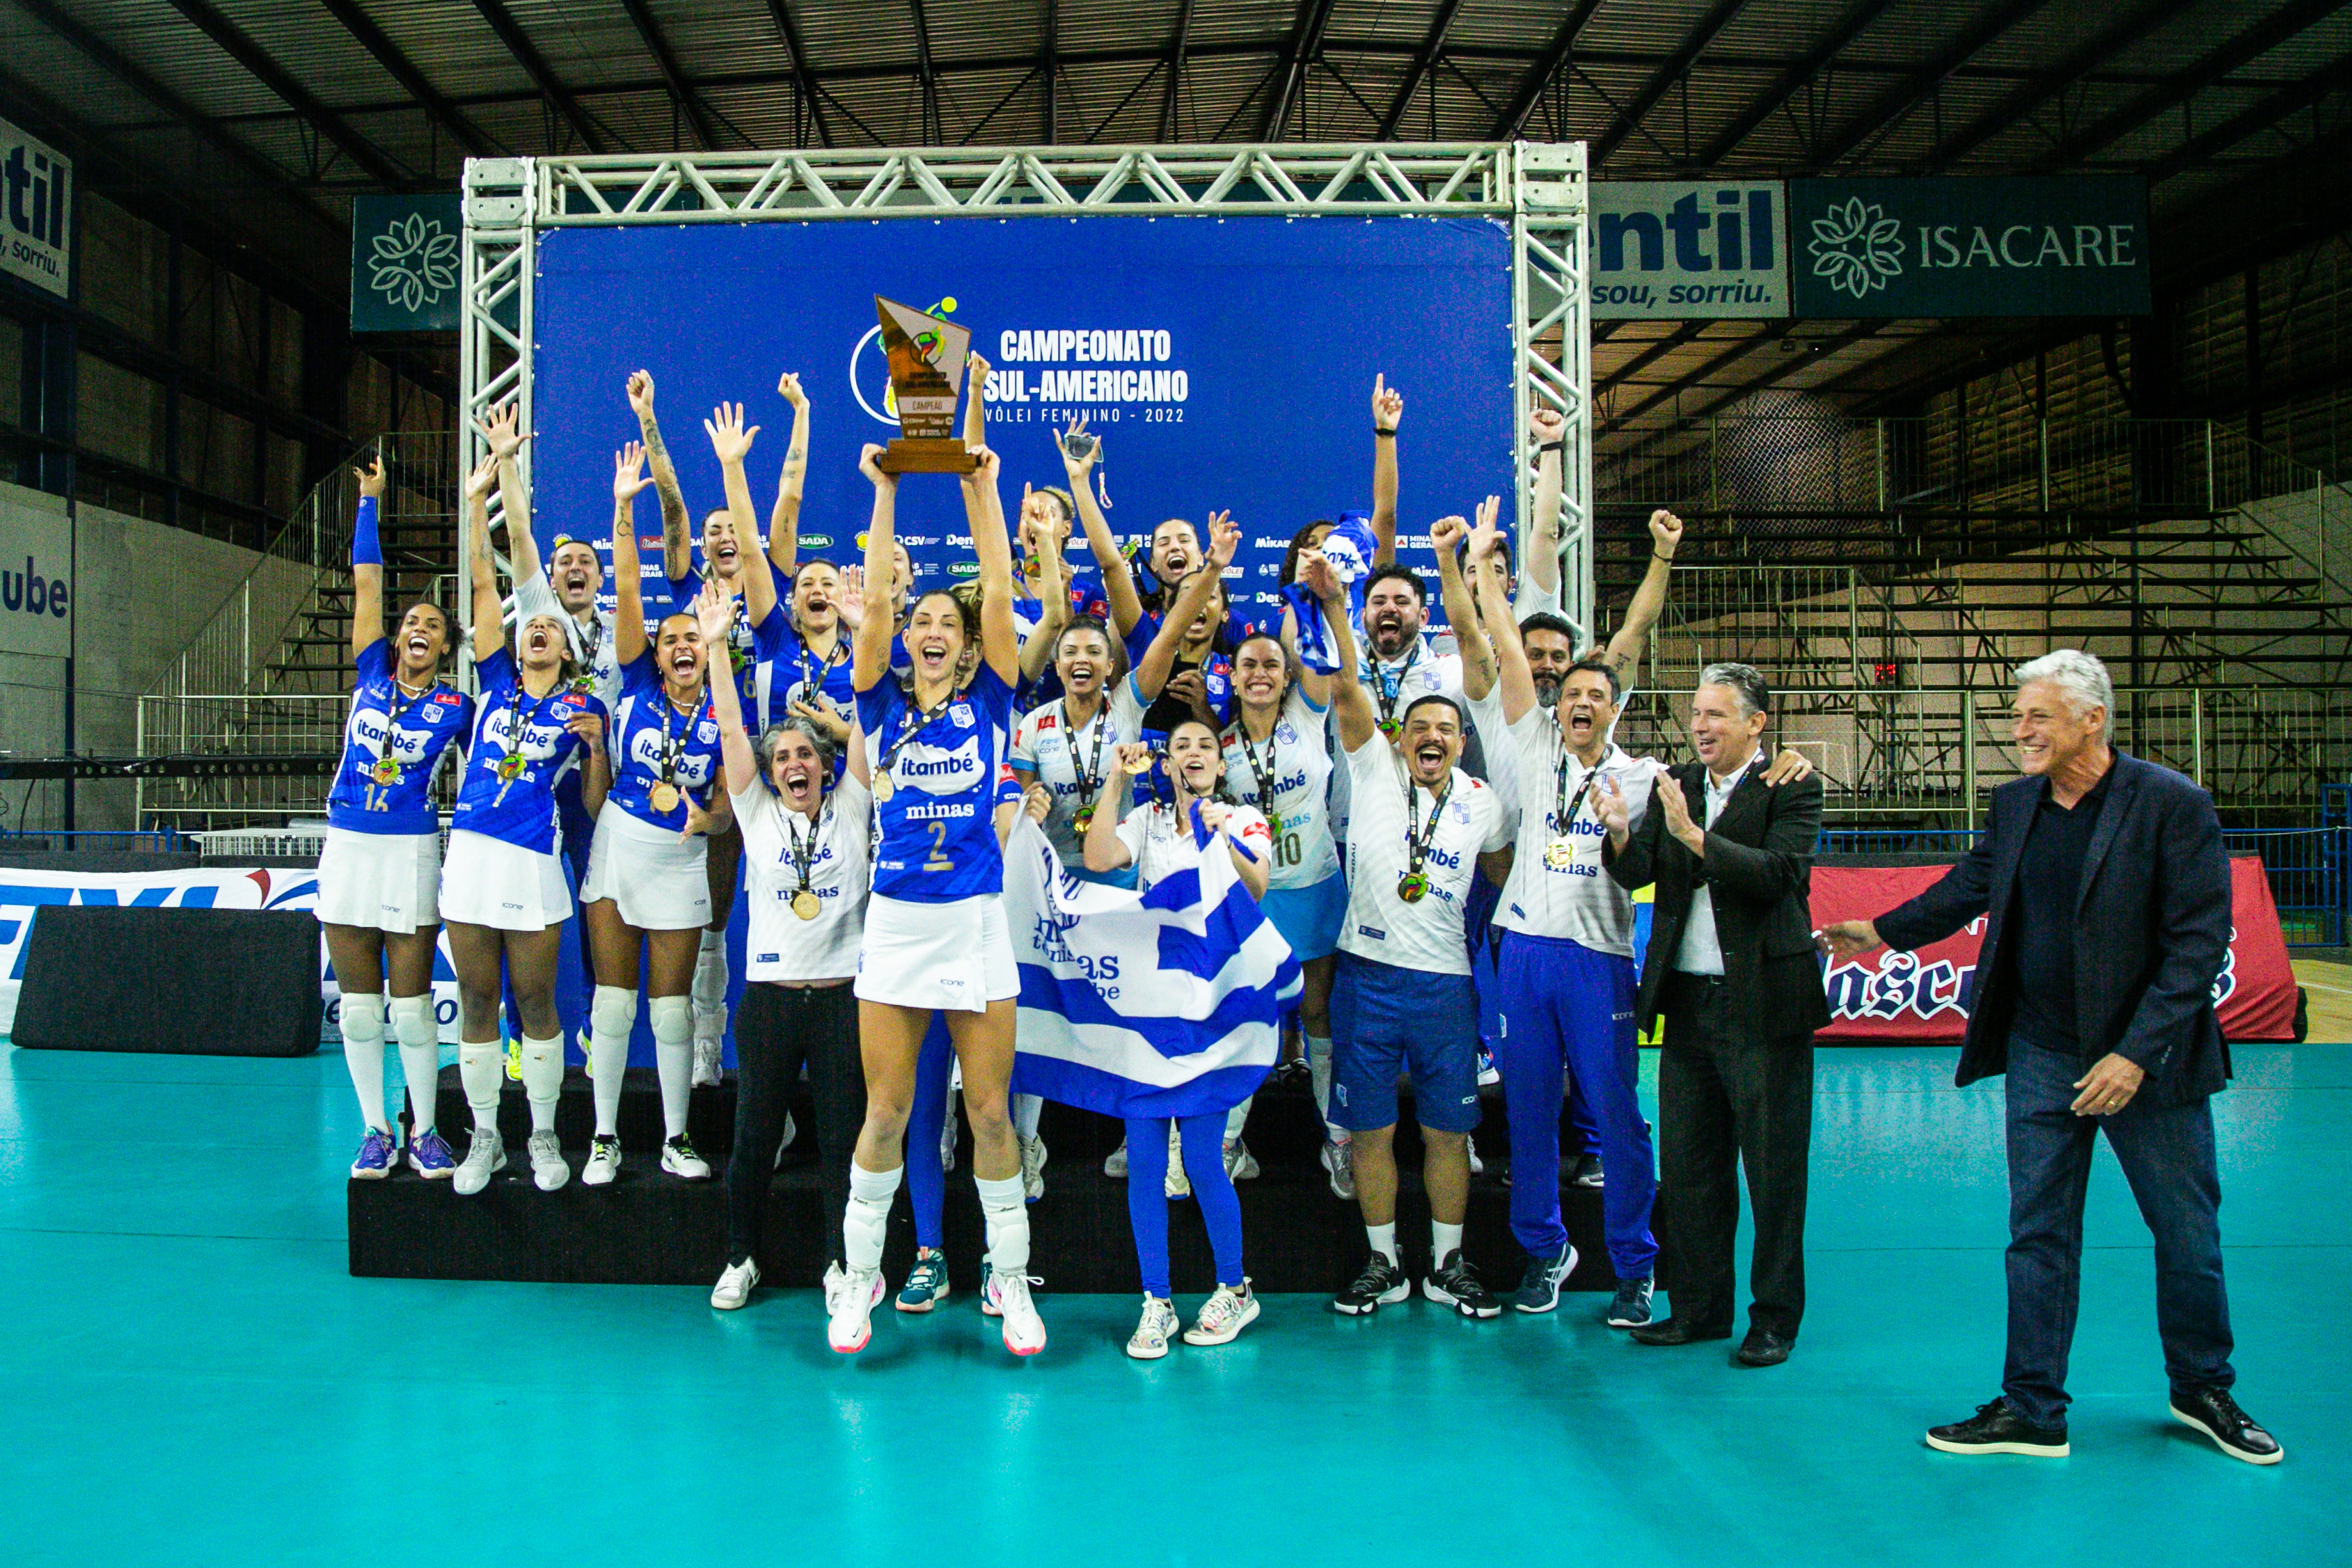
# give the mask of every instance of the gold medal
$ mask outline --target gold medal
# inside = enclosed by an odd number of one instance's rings
[[[381,756],[371,770],[371,777],[375,783],[381,786],[388,787],[397,784],[402,775],[402,769],[398,760],[388,755]]]
[[[1543,855],[1543,862],[1549,870],[1565,872],[1571,868],[1574,861],[1574,850],[1571,841],[1565,837],[1554,837],[1548,841]]]
[[[667,780],[656,782],[649,793],[649,800],[656,812],[666,815],[678,808],[681,799],[681,794],[678,789]]]
[[[519,778],[525,768],[526,760],[519,752],[509,751],[501,756],[496,766],[496,774],[502,781],[510,782]]]
[[[1148,752],[1122,764],[1123,771],[1133,776],[1140,776],[1149,772],[1153,763],[1153,759]]]
[[[1416,904],[1425,896],[1429,888],[1429,879],[1423,873],[1410,871],[1400,875],[1397,886],[1397,895],[1402,903]]]
[[[885,772],[874,778],[871,792],[877,802],[887,802],[895,791],[895,782],[890,773]]]
[[[1095,803],[1089,802],[1077,810],[1074,816],[1073,821],[1076,831],[1083,834],[1089,829],[1096,814],[1097,808]]]
[[[791,902],[792,912],[803,921],[814,920],[821,911],[821,903],[816,894],[806,888],[803,888],[794,894]]]
[[[1268,811],[1265,816],[1270,834],[1277,841],[1281,839],[1284,830],[1283,819],[1279,813]]]
[[[1402,732],[1402,725],[1401,721],[1393,717],[1383,717],[1378,721],[1377,727],[1381,734],[1385,737],[1392,740]]]

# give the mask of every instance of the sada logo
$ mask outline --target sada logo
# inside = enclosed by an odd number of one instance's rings
[[[813,549],[830,548],[834,542],[832,536],[822,534],[805,534],[799,536],[797,542],[801,547]]]
[[[896,427],[899,424],[894,390],[889,382],[887,361],[879,342],[878,321],[860,338],[851,352],[848,370],[851,392],[861,408],[877,422]],[[929,308],[925,314],[948,320],[959,306],[955,297],[948,295]]]

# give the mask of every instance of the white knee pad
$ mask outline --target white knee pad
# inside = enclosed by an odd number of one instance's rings
[[[650,1025],[657,1044],[685,1045],[690,1043],[695,1034],[695,1003],[688,998],[673,996],[652,998],[649,1007]]]
[[[439,1031],[433,996],[427,994],[413,997],[393,998],[390,1003],[392,1024],[397,1040],[404,1051],[430,1046],[438,1053]]]
[[[549,1039],[524,1038],[521,1042],[521,1075],[527,1098],[535,1104],[549,1106],[560,1098],[563,1071],[563,1040],[559,1035]]]
[[[725,1007],[729,987],[730,971],[725,933],[705,930],[701,936],[691,988],[694,1007],[707,1011]]]
[[[608,1071],[625,1069],[628,1046],[639,1007],[636,990],[600,984],[594,988],[591,1007],[591,1076]]]
[[[340,1024],[341,1037],[347,1045],[381,1047],[385,1038],[385,999],[381,993],[359,994],[345,993],[341,999]]]
[[[501,1044],[495,1042],[461,1042],[459,1049],[459,1066],[466,1096],[479,1125],[495,1126],[498,1103],[504,1077],[504,1055]]]
[[[851,1268],[879,1268],[884,1247],[889,1213],[903,1176],[903,1166],[884,1172],[869,1172],[853,1163],[850,1168],[850,1196],[844,1216],[845,1258]]]

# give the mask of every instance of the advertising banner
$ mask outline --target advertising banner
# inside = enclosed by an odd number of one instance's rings
[[[71,612],[74,591],[72,530],[62,500],[21,492],[25,503],[0,506],[0,653],[62,659],[71,654]]]
[[[1780,182],[1603,182],[1591,186],[1592,314],[1596,319],[1697,319],[1788,317],[1790,313],[1788,270],[1786,188]]]
[[[353,333],[456,330],[461,319],[462,197],[450,193],[431,194],[361,194],[353,197],[350,328]]]
[[[2152,308],[2147,184],[2137,176],[1799,180],[1788,185],[1794,314],[1809,318],[1929,318],[2145,315]]]
[[[0,120],[0,271],[60,297],[68,297],[71,288],[72,161],[5,120]]]
[[[1833,1022],[1815,1037],[1823,1043],[1960,1043],[1969,1014],[1961,1000],[1975,972],[1984,928],[1981,919],[1952,936],[1914,954],[1880,950],[1828,968],[1824,977]],[[2224,1036],[2232,1040],[2291,1040],[2298,993],[2273,897],[2258,857],[2231,859],[2233,924],[2230,955],[2213,988]],[[1872,867],[1816,864],[1811,873],[1811,910],[1817,928],[1841,920],[1873,917],[1911,898],[1939,880],[1949,868],[1947,864]]]
[[[988,441],[1002,454],[1007,514],[1016,514],[1023,486],[1066,483],[1051,433],[1073,414],[1102,435],[1110,528],[1124,539],[1146,537],[1160,521],[1228,509],[1244,530],[1231,595],[1243,614],[1272,603],[1286,545],[1304,524],[1370,507],[1373,443],[1370,399],[1378,374],[1403,392],[1400,553],[1434,584],[1428,524],[1499,492],[1512,527],[1510,246],[1507,227],[1486,220],[1103,217],[557,229],[541,235],[535,302],[534,520],[544,549],[556,534],[607,539],[613,451],[637,434],[623,383],[639,367],[653,373],[664,434],[694,519],[723,504],[720,474],[700,424],[718,401],[741,402],[760,434],[748,466],[763,528],[790,434],[791,412],[775,391],[780,371],[795,371],[811,398],[813,431],[800,535],[803,553],[846,564],[860,559],[873,492],[856,469],[859,447],[897,435],[874,297],[903,301],[965,326],[993,367]],[[924,587],[973,570],[960,491],[952,476],[912,475],[900,483],[895,523]],[[657,575],[659,517],[649,495],[638,502],[637,530]],[[1092,566],[1081,540],[1071,559]]]

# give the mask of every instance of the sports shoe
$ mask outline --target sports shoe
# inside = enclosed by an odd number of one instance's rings
[[[2168,1411],[2176,1419],[2209,1437],[2229,1456],[2256,1465],[2273,1465],[2284,1459],[2284,1448],[2237,1405],[2228,1389],[2209,1386],[2197,1388],[2175,1387],[2169,1396]]]
[[[664,1144],[661,1157],[661,1170],[686,1180],[699,1181],[710,1179],[711,1166],[693,1150],[685,1134],[668,1138]]]
[[[1501,1083],[1500,1073],[1491,1052],[1483,1040],[1476,1049],[1476,1083],[1481,1088],[1493,1087]]]
[[[504,1041],[504,1061],[506,1074],[509,1081],[520,1082],[521,1079],[521,1063],[520,1042],[519,1038],[509,1037]]]
[[[1105,1176],[1116,1179],[1123,1179],[1128,1176],[1129,1163],[1127,1142],[1123,1139],[1120,1144],[1104,1161],[1103,1168]]]
[[[1452,1306],[1460,1316],[1483,1320],[1500,1316],[1501,1304],[1482,1283],[1474,1267],[1458,1248],[1448,1255],[1439,1269],[1423,1279],[1423,1291],[1431,1301]]]
[[[1965,1421],[1928,1429],[1925,1439],[1930,1448],[1957,1454],[2002,1453],[2051,1458],[2068,1457],[2071,1448],[2063,1422],[2049,1427],[2035,1426],[2023,1418],[2003,1397],[1979,1406],[1976,1415]]]
[[[1574,1164],[1571,1184],[1576,1186],[1598,1189],[1605,1186],[1601,1157],[1596,1154],[1586,1154],[1578,1157]]]
[[[1244,1141],[1237,1139],[1223,1147],[1223,1158],[1228,1180],[1235,1182],[1255,1179],[1261,1175],[1260,1165],[1248,1149]]]
[[[1170,1300],[1146,1294],[1139,1323],[1126,1346],[1126,1354],[1136,1359],[1160,1359],[1168,1354],[1170,1338],[1179,1330],[1180,1321]]]
[[[842,1354],[853,1354],[863,1349],[871,1338],[871,1312],[886,1291],[879,1269],[852,1269],[845,1270],[831,1299],[828,1340],[832,1349]]]
[[[1031,1294],[1032,1285],[1040,1281],[1026,1274],[1025,1269],[1006,1270],[989,1266],[983,1301],[984,1313],[1003,1319],[1003,1338],[1006,1350],[1018,1356],[1033,1355],[1045,1347],[1046,1333]]]
[[[1357,1193],[1352,1170],[1351,1144],[1346,1141],[1326,1141],[1320,1151],[1319,1160],[1328,1176],[1329,1188],[1334,1197],[1345,1201],[1353,1201]]]
[[[422,1135],[412,1135],[408,1149],[408,1161],[413,1169],[426,1180],[448,1179],[456,1169],[455,1156],[449,1146],[435,1129],[428,1129]]]
[[[1465,1134],[1465,1146],[1469,1172],[1473,1176],[1485,1175],[1486,1166],[1475,1148],[1475,1140],[1471,1135]]]
[[[1549,1312],[1556,1309],[1564,1282],[1575,1269],[1579,1255],[1571,1243],[1555,1257],[1528,1257],[1520,1284],[1510,1294],[1511,1302],[1518,1312],[1530,1314]]]
[[[614,1181],[623,1163],[622,1148],[616,1136],[600,1134],[593,1138],[590,1155],[580,1176],[583,1185],[593,1186],[608,1185]]]
[[[1040,1136],[1017,1136],[1021,1156],[1021,1173],[1026,1202],[1034,1204],[1043,1197],[1045,1189],[1042,1173],[1049,1156],[1046,1147]]]
[[[719,1086],[722,1081],[721,1063],[722,1041],[716,1039],[697,1038],[693,1043],[693,1064],[690,1083],[691,1087]]]
[[[835,1260],[828,1263],[821,1282],[824,1301],[828,1318],[835,1308],[841,1290],[847,1279],[841,1260]]]
[[[543,1193],[558,1190],[569,1182],[572,1173],[562,1155],[558,1136],[552,1129],[533,1131],[528,1139],[527,1149],[535,1184]]]
[[[351,1177],[357,1179],[383,1179],[397,1166],[399,1160],[397,1145],[392,1134],[371,1126],[367,1130],[362,1145],[350,1170]]]
[[[1192,1195],[1188,1174],[1185,1170],[1179,1130],[1171,1121],[1169,1132],[1169,1156],[1164,1186],[1165,1196],[1171,1200],[1188,1198]]]
[[[1278,1085],[1297,1085],[1312,1084],[1312,1069],[1304,1055],[1287,1059],[1278,1063],[1272,1073],[1274,1082]]]
[[[1638,1280],[1619,1280],[1605,1321],[1612,1328],[1634,1328],[1649,1323],[1654,1316],[1652,1279]]]
[[[1182,1337],[1189,1345],[1214,1345],[1231,1343],[1245,1326],[1258,1319],[1261,1306],[1246,1277],[1238,1290],[1221,1283],[1205,1303],[1193,1327],[1185,1331]]]
[[[493,1175],[506,1166],[507,1161],[502,1138],[495,1126],[477,1126],[473,1131],[467,1156],[455,1172],[452,1186],[457,1194],[466,1196],[477,1195],[486,1187]]]
[[[895,1302],[898,1311],[912,1313],[928,1313],[950,1294],[950,1280],[943,1249],[919,1255]]]
[[[1347,1315],[1369,1315],[1383,1305],[1404,1301],[1411,1294],[1411,1283],[1400,1266],[1376,1251],[1357,1278],[1333,1299],[1333,1310]]]
[[[747,1257],[741,1262],[730,1264],[723,1271],[711,1294],[710,1304],[714,1309],[728,1311],[740,1309],[747,1303],[751,1291],[760,1280],[760,1272],[754,1260]]]

